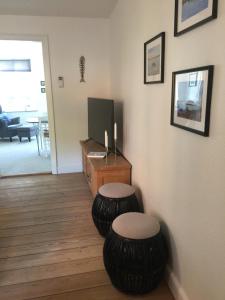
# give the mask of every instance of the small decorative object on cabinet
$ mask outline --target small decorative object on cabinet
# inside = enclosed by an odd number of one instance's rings
[[[164,70],[165,48],[165,32],[163,32],[148,41],[144,43],[144,84],[164,83]]]
[[[167,249],[165,241],[160,229],[160,225],[156,218],[143,213],[128,212],[121,215],[113,221],[111,229],[106,238],[103,251],[105,267],[113,285],[120,290],[127,293],[138,294],[146,293],[158,286],[163,277],[167,259]]]
[[[105,150],[104,146],[101,145],[90,139],[90,140],[80,142],[82,148],[82,152],[83,170],[93,196],[95,197],[99,188],[103,185],[107,183],[114,182],[119,182],[129,184],[131,183],[131,165],[121,154],[119,157],[118,155],[116,161],[113,153],[110,153],[107,158],[107,164],[105,159],[93,158],[89,158],[88,155],[89,152],[104,152]]]
[[[172,92],[171,115],[171,125],[184,129],[203,136],[209,136],[210,115],[211,99],[212,94],[213,78],[213,74],[214,66],[211,65],[202,67],[173,72],[172,83]]]
[[[80,82],[85,82],[84,76],[85,70],[85,57],[83,56],[81,56],[79,61],[80,73],[81,77]]]
[[[122,183],[109,183],[100,187],[98,192],[93,203],[92,210],[92,214],[93,220],[99,232],[102,236],[106,236],[114,219],[118,216],[124,213],[129,212],[139,212],[140,208],[138,200],[135,194],[135,188],[130,185]]]
[[[218,17],[217,16],[218,0],[191,0],[193,1],[187,0],[175,0],[175,13],[174,32],[174,36],[178,36],[210,21]]]

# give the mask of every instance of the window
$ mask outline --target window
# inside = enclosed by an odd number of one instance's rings
[[[3,72],[31,72],[31,63],[30,59],[13,59],[11,60],[0,60],[0,71]]]
[[[0,40],[0,104],[4,112],[13,112],[36,111],[47,109],[46,104],[46,94],[41,92],[41,81],[45,81],[43,61],[42,42]]]
[[[1,91],[0,92],[0,103],[2,107],[3,111],[7,112],[26,111],[30,111],[37,110],[38,102],[41,96],[40,89],[38,85],[40,83],[39,78],[37,79],[33,76],[33,72],[0,72]]]

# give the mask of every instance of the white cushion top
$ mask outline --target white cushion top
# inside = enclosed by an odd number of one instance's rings
[[[155,217],[143,213],[133,212],[128,212],[130,213],[125,213],[119,216],[113,221],[112,225],[112,229],[118,234],[123,237],[133,239],[144,239],[152,237],[156,235],[160,230],[160,225],[158,221]]]
[[[109,198],[123,198],[128,197],[133,194],[135,193],[135,188],[130,185],[122,183],[107,183],[99,188],[99,193],[103,196]]]

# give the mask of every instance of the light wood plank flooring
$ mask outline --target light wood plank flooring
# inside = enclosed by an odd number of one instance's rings
[[[93,224],[91,216],[91,210],[92,198],[82,173],[56,176],[52,175],[46,175],[19,177],[0,179],[0,300],[18,299],[64,300],[80,299],[107,300],[116,299],[120,300],[131,299],[167,300],[173,299],[165,283],[162,283],[158,289],[148,295],[135,297],[124,295],[112,287],[103,266],[102,253],[103,240],[99,235]]]

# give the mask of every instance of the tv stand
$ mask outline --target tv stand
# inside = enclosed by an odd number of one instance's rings
[[[94,198],[99,188],[99,187],[106,183],[115,182],[120,182],[130,184],[131,182],[131,164],[121,155],[115,157],[115,154],[109,153],[108,157],[103,159],[95,158],[88,158],[87,155],[89,152],[100,151],[102,152],[106,150],[103,146],[90,139],[89,140],[81,141],[80,142],[82,149],[82,154],[83,170],[93,196]]]

